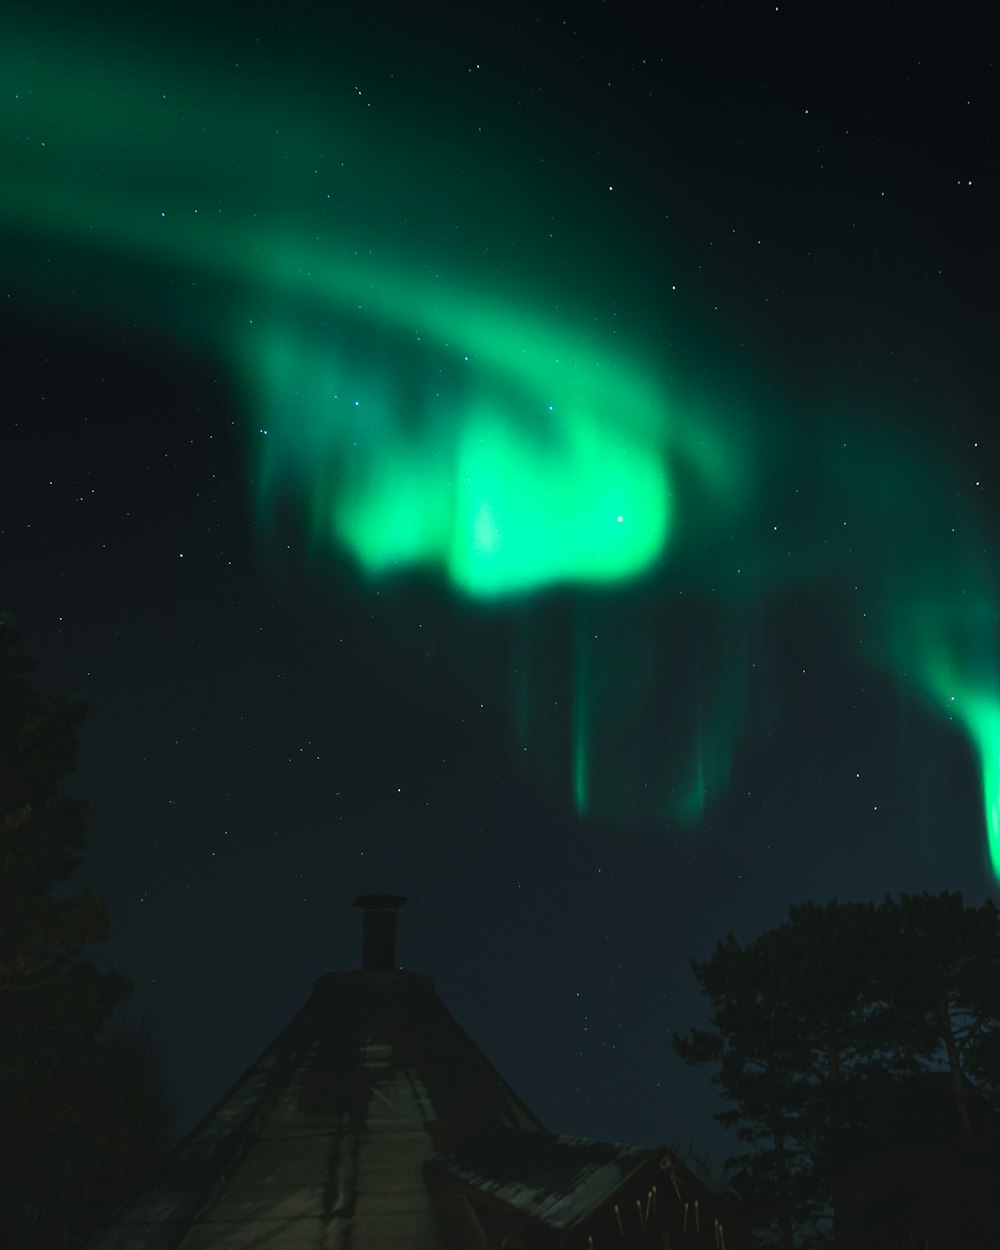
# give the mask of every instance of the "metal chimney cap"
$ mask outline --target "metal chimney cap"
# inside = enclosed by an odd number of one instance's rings
[[[357,896],[353,901],[354,906],[369,909],[394,909],[406,903],[406,897],[389,894],[368,894]]]

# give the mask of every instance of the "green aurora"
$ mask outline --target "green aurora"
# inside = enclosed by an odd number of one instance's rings
[[[644,210],[564,159],[532,167],[515,121],[454,106],[473,81],[443,90],[444,106],[411,107],[413,90],[347,58],[305,73],[273,70],[270,90],[218,46],[194,53],[62,25],[61,32],[10,28],[0,44],[3,161],[0,209],[6,271],[19,299],[47,313],[114,327],[139,324],[185,351],[192,346],[224,361],[241,396],[252,451],[255,506],[263,522],[294,498],[312,552],[345,552],[371,589],[416,569],[505,623],[512,657],[506,694],[513,744],[579,813],[612,818],[696,820],[727,785],[752,698],[755,625],[768,597],[800,585],[843,605],[845,642],[962,727],[979,758],[990,865],[1000,881],[1000,674],[997,670],[997,591],[975,518],[960,512],[931,446],[900,452],[859,417],[795,423],[792,402],[750,385],[713,386],[695,360],[727,351],[672,323],[662,265],[643,241]],[[769,522],[775,494],[808,463],[812,511],[789,537]],[[698,641],[685,651],[673,645],[679,632]]]

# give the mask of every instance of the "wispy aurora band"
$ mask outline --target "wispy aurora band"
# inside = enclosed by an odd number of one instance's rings
[[[572,799],[580,813],[696,817],[727,782],[749,680],[743,617],[749,601],[794,580],[834,580],[813,550],[792,575],[753,549],[772,475],[753,429],[754,415],[670,381],[652,341],[623,347],[607,314],[623,268],[634,282],[636,260],[603,240],[580,262],[595,204],[570,183],[562,191],[535,174],[504,184],[518,137],[502,135],[477,157],[422,121],[398,139],[400,106],[386,127],[361,110],[352,74],[329,70],[330,88],[308,94],[280,74],[267,92],[244,90],[236,70],[100,35],[68,30],[58,45],[49,32],[9,32],[0,44],[4,88],[0,222],[10,238],[49,243],[83,281],[83,296],[110,321],[143,315],[156,331],[211,347],[229,362],[242,392],[257,451],[255,482],[261,515],[290,490],[301,498],[314,542],[345,548],[372,582],[410,566],[434,568],[460,593],[513,615],[530,635],[537,592],[550,585],[576,587],[569,636],[572,714],[567,751]],[[887,666],[965,728],[979,756],[991,863],[1000,880],[1000,692],[993,579],[982,568],[967,569],[965,582],[942,586],[935,562],[916,559],[892,594],[871,583],[876,649]],[[669,699],[679,683],[649,606],[680,569],[696,596],[711,579],[727,607],[713,657],[699,663],[685,745],[658,743],[660,780],[640,795],[633,748],[650,736],[646,703]],[[539,743],[547,729],[532,712],[533,692],[548,680],[528,640],[511,686],[518,741]],[[753,578],[700,573],[698,550],[740,530]],[[67,299],[65,271],[24,261],[18,273],[26,294],[45,306]],[[524,207],[555,195],[568,244],[541,243],[545,212]],[[832,473],[829,485],[846,497],[859,488]],[[888,522],[894,542],[915,547],[897,520]],[[880,474],[870,470],[862,490],[879,494]],[[678,508],[678,473],[688,510]]]

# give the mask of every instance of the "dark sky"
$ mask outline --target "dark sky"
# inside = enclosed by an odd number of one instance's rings
[[[186,1129],[290,1019],[319,973],[359,963],[358,892],[400,892],[399,960],[434,976],[445,1003],[549,1128],[598,1138],[728,1151],[708,1081],[675,1060],[668,1036],[705,1020],[689,967],[731,929],[744,941],[780,921],[790,903],[957,889],[974,905],[995,894],[985,814],[1000,762],[997,421],[997,76],[994,45],[972,5],[917,19],[911,6],[691,5],[437,6],[429,17],[404,4],[175,7],[157,18],[98,4],[80,26],[72,8],[42,3],[5,14],[0,32],[0,359],[0,608],[13,614],[46,691],[83,694],[90,705],[72,790],[94,798],[91,846],[76,880],[109,897],[112,936],[94,958],[135,978],[134,1009],[156,1017]],[[482,503],[463,513],[462,473],[487,480],[500,547],[482,547]],[[623,530],[587,530],[610,478]],[[633,509],[662,543],[618,551]]]

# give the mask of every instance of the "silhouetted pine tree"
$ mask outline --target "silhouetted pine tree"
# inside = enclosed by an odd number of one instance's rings
[[[977,1250],[999,1245],[1000,1142],[993,1117],[1000,1045],[1000,947],[996,909],[989,902],[981,909],[965,908],[959,895],[922,895],[880,905],[832,903],[791,907],[786,921],[743,948],[731,934],[706,963],[691,966],[712,1007],[711,1027],[672,1041],[685,1061],[717,1065],[714,1078],[732,1107],[716,1117],[755,1149],[728,1163],[747,1218],[771,1244],[869,1249],[937,1239],[943,1250]]]
[[[77,731],[86,710],[80,700],[42,695],[29,679],[35,661],[18,653],[19,637],[8,618],[0,616],[0,1245],[15,1250],[57,1250],[78,1244],[124,1196],[135,1169],[161,1134],[165,1110],[160,1091],[127,1070],[122,1045],[109,1037],[97,1044],[116,1005],[130,994],[131,983],[115,972],[101,973],[82,956],[86,946],[105,940],[108,925],[105,901],[90,888],[74,894],[56,893],[54,887],[68,879],[81,862],[89,813],[85,801],[61,793],[60,784],[74,770]],[[110,1160],[117,1160],[119,1178],[111,1183]]]
[[[711,1079],[734,1106],[716,1117],[755,1150],[725,1162],[732,1171],[732,1185],[743,1201],[745,1217],[756,1227],[777,1227],[782,1250],[795,1250],[797,1225],[812,1212],[811,1162],[801,1146],[799,1122],[809,1091],[802,1075],[806,1065],[797,1022],[790,1008],[786,987],[788,974],[761,942],[744,949],[730,933],[705,964],[692,963],[693,972],[713,1009],[711,1030],[692,1029],[688,1036],[673,1035],[672,1043],[680,1057],[691,1064],[717,1064],[718,1069]]]

